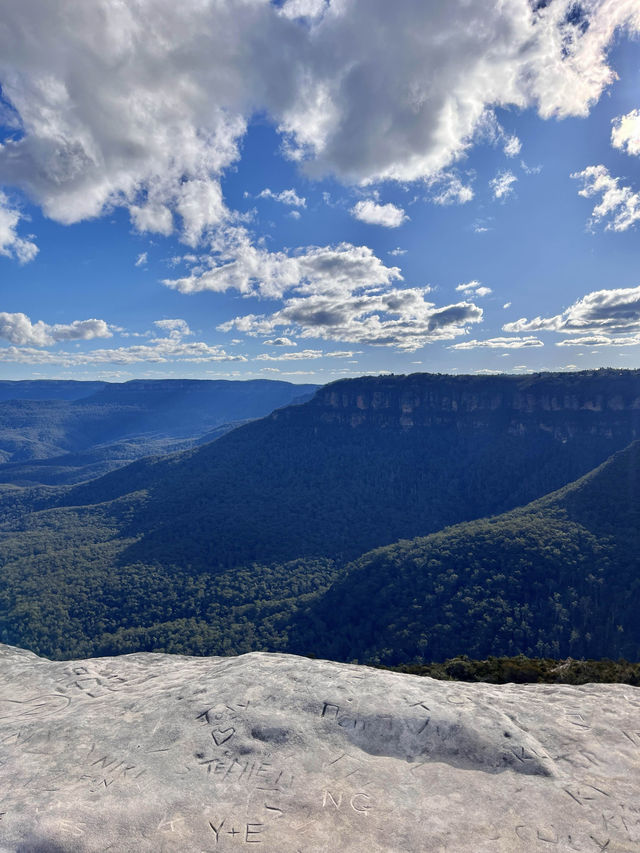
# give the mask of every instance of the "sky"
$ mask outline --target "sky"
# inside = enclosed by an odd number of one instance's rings
[[[640,366],[640,3],[631,0],[226,0],[0,0],[0,379],[65,378],[119,381],[145,377],[266,378],[323,383],[346,376],[388,373],[513,373]]]

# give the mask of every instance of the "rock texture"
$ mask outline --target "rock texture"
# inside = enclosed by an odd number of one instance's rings
[[[191,658],[154,654],[54,663],[22,650],[0,645],[0,851],[161,851],[311,853],[342,851],[427,851],[507,853],[514,851],[574,851],[618,853],[640,850],[640,690],[628,686],[499,686],[447,683],[359,667],[282,655],[256,653],[234,658]]]
[[[447,427],[460,431],[467,429],[501,428],[512,434],[521,435],[542,430],[562,441],[584,434],[612,437],[624,436],[628,442],[640,436],[640,371],[608,369],[578,372],[569,376],[565,373],[545,373],[523,376],[505,375],[488,377],[423,374],[347,379],[339,380],[322,387],[303,411],[286,409],[272,413],[272,419],[301,418],[311,411],[322,422],[360,427],[367,424],[384,429],[423,427]]]

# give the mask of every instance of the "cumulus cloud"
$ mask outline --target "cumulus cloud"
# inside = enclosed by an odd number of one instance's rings
[[[219,221],[221,214],[219,179],[221,172],[238,157],[238,141],[247,127],[240,104],[249,90],[243,91],[239,72],[233,81],[233,65],[244,66],[244,56],[230,57],[229,44],[241,45],[251,31],[247,52],[274,31],[272,21],[281,21],[261,3],[203,4],[186,9],[167,2],[146,0],[133,6],[105,0],[83,6],[80,12],[74,0],[53,0],[40,10],[29,3],[6,10],[0,35],[0,81],[5,99],[13,106],[22,130],[0,146],[0,182],[21,187],[52,218],[68,224],[99,215],[115,205],[128,206],[134,223],[142,231],[172,232],[174,211],[182,220],[184,237],[192,243],[203,228]],[[252,86],[251,73],[247,68],[245,81]]]
[[[13,363],[53,365],[68,367],[106,364],[165,363],[173,361],[195,363],[234,361],[248,361],[244,355],[229,355],[220,346],[207,344],[203,342],[186,342],[181,339],[194,334],[183,319],[170,319],[155,321],[155,326],[167,336],[152,338],[147,343],[125,347],[105,348],[79,351],[49,350],[39,349],[65,341],[86,341],[98,338],[112,337],[114,327],[110,327],[102,320],[94,319],[63,324],[50,325],[40,321],[33,323],[24,313],[10,314],[3,312],[0,316],[0,337],[10,342],[11,346],[0,348],[0,362]]]
[[[513,333],[548,330],[585,336],[585,333],[598,336],[613,332],[640,332],[640,287],[594,291],[578,300],[562,313],[548,318],[537,317],[531,320],[524,318],[506,324],[502,327],[504,331]]]
[[[607,168],[603,164],[589,167],[580,172],[573,173],[570,177],[582,181],[583,186],[579,193],[583,197],[590,198],[598,195],[602,196],[600,203],[593,208],[590,221],[590,226],[602,221],[606,221],[605,230],[625,231],[632,227],[640,218],[640,193],[632,191],[630,187],[620,185],[619,179],[611,176]]]
[[[482,285],[478,280],[473,280],[467,283],[462,283],[456,287],[456,291],[461,292],[467,297],[471,297],[480,298],[491,294],[492,292],[491,288]]]
[[[298,207],[306,207],[306,198],[298,196],[294,189],[292,188],[284,190],[278,193],[274,193],[270,188],[265,188],[258,194],[257,198],[269,198],[289,206]]]
[[[322,15],[327,7],[329,0],[287,0],[281,7],[280,13],[288,18],[316,18]]]
[[[518,179],[510,170],[505,170],[498,173],[489,183],[495,200],[506,198],[513,194],[513,185]]]
[[[184,319],[174,318],[176,319],[165,319],[154,321],[154,325],[161,330],[169,333],[169,336],[175,339],[179,339],[185,336],[191,336],[195,334],[190,328]]]
[[[380,204],[370,199],[358,201],[351,210],[351,213],[355,218],[368,224],[372,224],[390,228],[396,228],[402,225],[409,218],[403,209],[391,203],[384,204]]]
[[[204,232],[208,229],[223,222],[227,217],[227,212],[223,199],[221,187],[218,182],[206,177],[192,179],[183,183],[176,194],[175,201],[176,210],[182,218],[183,225],[182,234],[183,241],[193,247],[197,246]]]
[[[297,343],[286,337],[277,337],[279,338],[265,340],[263,345],[280,346],[297,346]]]
[[[556,346],[586,346],[590,347],[613,346],[631,346],[640,345],[640,334],[633,336],[623,336],[613,337],[605,335],[595,335],[572,338],[556,342]]]
[[[90,340],[96,338],[107,338],[112,336],[112,332],[105,320],[91,319],[80,321],[76,320],[69,324],[58,324],[50,325],[42,321],[32,322],[28,316],[23,313],[14,313],[0,312],[0,337],[18,346],[28,346],[43,347],[67,340]]]
[[[136,229],[141,233],[148,232],[152,232],[160,234],[164,236],[168,236],[173,232],[174,226],[174,220],[172,212],[166,205],[156,202],[149,202],[143,205],[129,204],[129,211],[131,219]],[[78,216],[78,220],[84,217]]]
[[[614,77],[606,61],[606,49],[617,27],[627,23],[637,28],[640,14],[632,0],[593,0],[579,19],[571,13],[572,0],[536,5],[523,0],[505,2],[450,2],[389,4],[383,0],[354,0],[332,4],[315,34],[321,48],[330,41],[332,48],[326,57],[319,52],[317,66],[323,73],[308,76],[300,93],[306,108],[285,111],[282,127],[291,134],[293,154],[312,159],[311,169],[325,167],[351,180],[412,179],[435,174],[464,154],[471,144],[474,132],[493,105],[536,106],[542,116],[584,115]]]
[[[303,287],[319,290],[349,284],[357,287],[374,285],[385,286],[402,277],[397,267],[386,267],[369,247],[342,243],[336,246],[308,247],[296,253],[274,252],[253,245],[245,229],[234,228],[228,231],[214,244],[215,254],[207,259],[208,268],[192,271],[189,275],[176,279],[165,279],[164,284],[183,293],[206,291],[222,292],[235,289],[244,294],[279,299],[288,289]]]
[[[317,359],[323,357],[323,351],[307,349],[298,351],[279,353],[278,355],[274,355],[263,353],[256,356],[256,360],[276,362],[281,361]]]
[[[282,329],[284,337],[320,338],[355,343],[386,344],[411,351],[435,339],[450,339],[464,333],[471,324],[482,321],[482,309],[467,301],[440,307],[426,300],[430,287],[399,289],[394,283],[403,278],[398,267],[388,267],[367,247],[343,243],[337,246],[307,247],[295,253],[273,252],[253,245],[244,229],[232,228],[217,245],[217,252],[208,258],[208,268],[197,267],[183,278],[165,280],[164,284],[185,293],[236,290],[244,295],[281,300],[283,308],[269,315],[248,314],[237,317],[217,327],[223,331],[237,330],[251,335],[270,336]]]
[[[526,0],[431,0],[409,0],[397,5],[384,0],[289,0],[279,6],[267,0],[210,0],[185,5],[166,0],[140,0],[136,2],[51,0],[5,4],[0,32],[0,84],[17,131],[0,146],[0,183],[19,187],[53,219],[67,224],[100,215],[116,206],[125,206],[138,230],[169,234],[177,225],[190,245],[228,219],[220,191],[220,175],[238,159],[240,142],[253,115],[266,116],[283,136],[284,151],[311,174],[332,173],[343,181],[361,183],[389,179],[408,181],[433,177],[464,156],[473,143],[475,132],[495,107],[535,108],[542,117],[585,115],[615,77],[606,54],[616,29],[640,30],[640,13],[636,0],[590,0],[576,17],[573,0],[534,4]]]
[[[21,264],[26,263],[34,259],[38,252],[38,248],[30,238],[20,237],[16,231],[22,215],[16,208],[11,206],[6,195],[0,191],[0,255],[16,259]]]
[[[318,338],[359,344],[388,345],[407,351],[413,351],[434,340],[448,340],[465,333],[471,324],[482,322],[482,309],[472,303],[465,302],[439,307],[424,299],[430,288],[387,289],[363,288],[342,285],[333,287],[323,292],[308,292],[303,295],[292,295],[285,299],[283,308],[270,315],[244,315],[222,324],[218,327],[225,332],[234,328],[251,335],[265,334],[280,327],[293,328],[303,338]]]
[[[51,365],[70,367],[86,365],[113,364],[127,365],[146,362],[155,363],[179,362],[196,363],[219,362],[247,362],[247,357],[240,355],[229,355],[220,346],[212,346],[202,342],[184,342],[175,338],[169,337],[155,339],[147,344],[79,352],[38,350],[32,347],[11,346],[6,348],[0,348],[0,362]]]
[[[501,349],[517,349],[544,346],[543,342],[536,338],[531,336],[524,337],[500,337],[483,340],[469,340],[451,346],[450,349],[461,350],[465,350],[478,348]]]
[[[613,120],[613,124],[611,136],[611,143],[614,147],[626,152],[628,155],[640,155],[640,109],[636,109],[628,113]]]

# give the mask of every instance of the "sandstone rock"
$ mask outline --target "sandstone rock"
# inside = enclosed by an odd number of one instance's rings
[[[8,851],[144,851],[216,853],[333,853],[337,851],[445,851],[449,853],[511,853],[515,851],[574,851],[618,853],[640,850],[640,690],[626,686],[499,686],[452,683],[285,655],[256,653],[234,658],[191,658],[150,653],[72,662],[49,662],[23,650],[0,645],[0,851]]]

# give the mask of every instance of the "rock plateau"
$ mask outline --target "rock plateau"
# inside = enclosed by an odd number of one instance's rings
[[[508,853],[522,851],[631,853],[640,850],[640,689],[622,685],[527,686],[454,683],[287,655],[255,653],[233,658],[191,658],[158,654],[136,654],[115,658],[53,662],[9,646],[0,646],[0,850],[49,853],[103,851],[230,853],[328,853],[336,851],[437,851],[441,853]]]

